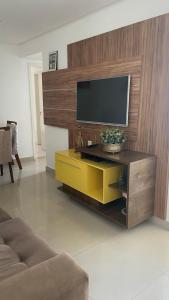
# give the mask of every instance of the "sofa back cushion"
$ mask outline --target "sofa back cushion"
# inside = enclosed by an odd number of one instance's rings
[[[27,268],[26,264],[20,262],[17,255],[16,254],[10,247],[4,244],[0,244],[0,281],[21,271],[23,271],[27,269]]]
[[[40,263],[57,255],[56,254],[56,253],[48,247],[48,245],[40,239],[34,235],[32,231],[22,220],[18,218],[14,218],[2,223],[0,223],[0,233],[3,239],[5,244],[9,246],[16,254],[20,262],[22,262],[28,266],[26,267],[30,267],[32,266]]]

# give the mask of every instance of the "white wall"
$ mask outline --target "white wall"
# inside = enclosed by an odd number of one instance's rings
[[[47,162],[47,166],[53,169],[54,169],[55,164],[54,159],[55,161],[55,152],[60,150],[67,149],[68,147],[68,130],[63,128],[58,128],[54,127],[46,126],[46,131],[45,129],[46,135],[46,150],[47,148],[46,154]]]
[[[27,73],[27,68],[26,61],[18,56],[18,48],[14,46],[4,45],[1,44],[0,47],[0,125],[5,125],[7,120],[14,120],[18,122],[18,143],[19,153],[20,157],[29,157],[33,156],[32,145],[31,118],[30,120],[30,106],[28,90]]]

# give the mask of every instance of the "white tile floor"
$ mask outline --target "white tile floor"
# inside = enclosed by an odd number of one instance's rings
[[[149,222],[147,222],[129,231],[123,229],[107,221],[96,214],[90,211],[70,200],[68,196],[57,189],[58,184],[51,174],[46,174],[45,169],[45,163],[44,159],[40,159],[35,162],[24,163],[22,172],[19,172],[16,165],[14,169],[15,177],[15,184],[9,184],[9,174],[7,169],[5,169],[5,176],[0,179],[0,206],[13,216],[20,216],[32,227],[34,231],[49,243],[49,245],[57,251],[64,251],[69,252],[84,269],[88,272],[90,279],[90,294],[92,300],[169,300],[169,232]]]

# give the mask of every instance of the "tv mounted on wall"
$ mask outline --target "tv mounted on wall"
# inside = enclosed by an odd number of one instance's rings
[[[77,82],[77,121],[81,122],[110,125],[119,126],[128,126],[128,110],[129,102],[130,80],[130,75],[124,76],[102,79]]]

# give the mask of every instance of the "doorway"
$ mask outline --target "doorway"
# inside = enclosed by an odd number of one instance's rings
[[[44,117],[43,110],[43,106],[42,85],[42,53],[38,53],[27,57],[28,67],[29,90],[30,94],[31,118],[32,120],[32,140],[34,156],[35,159],[46,156],[45,135]]]

